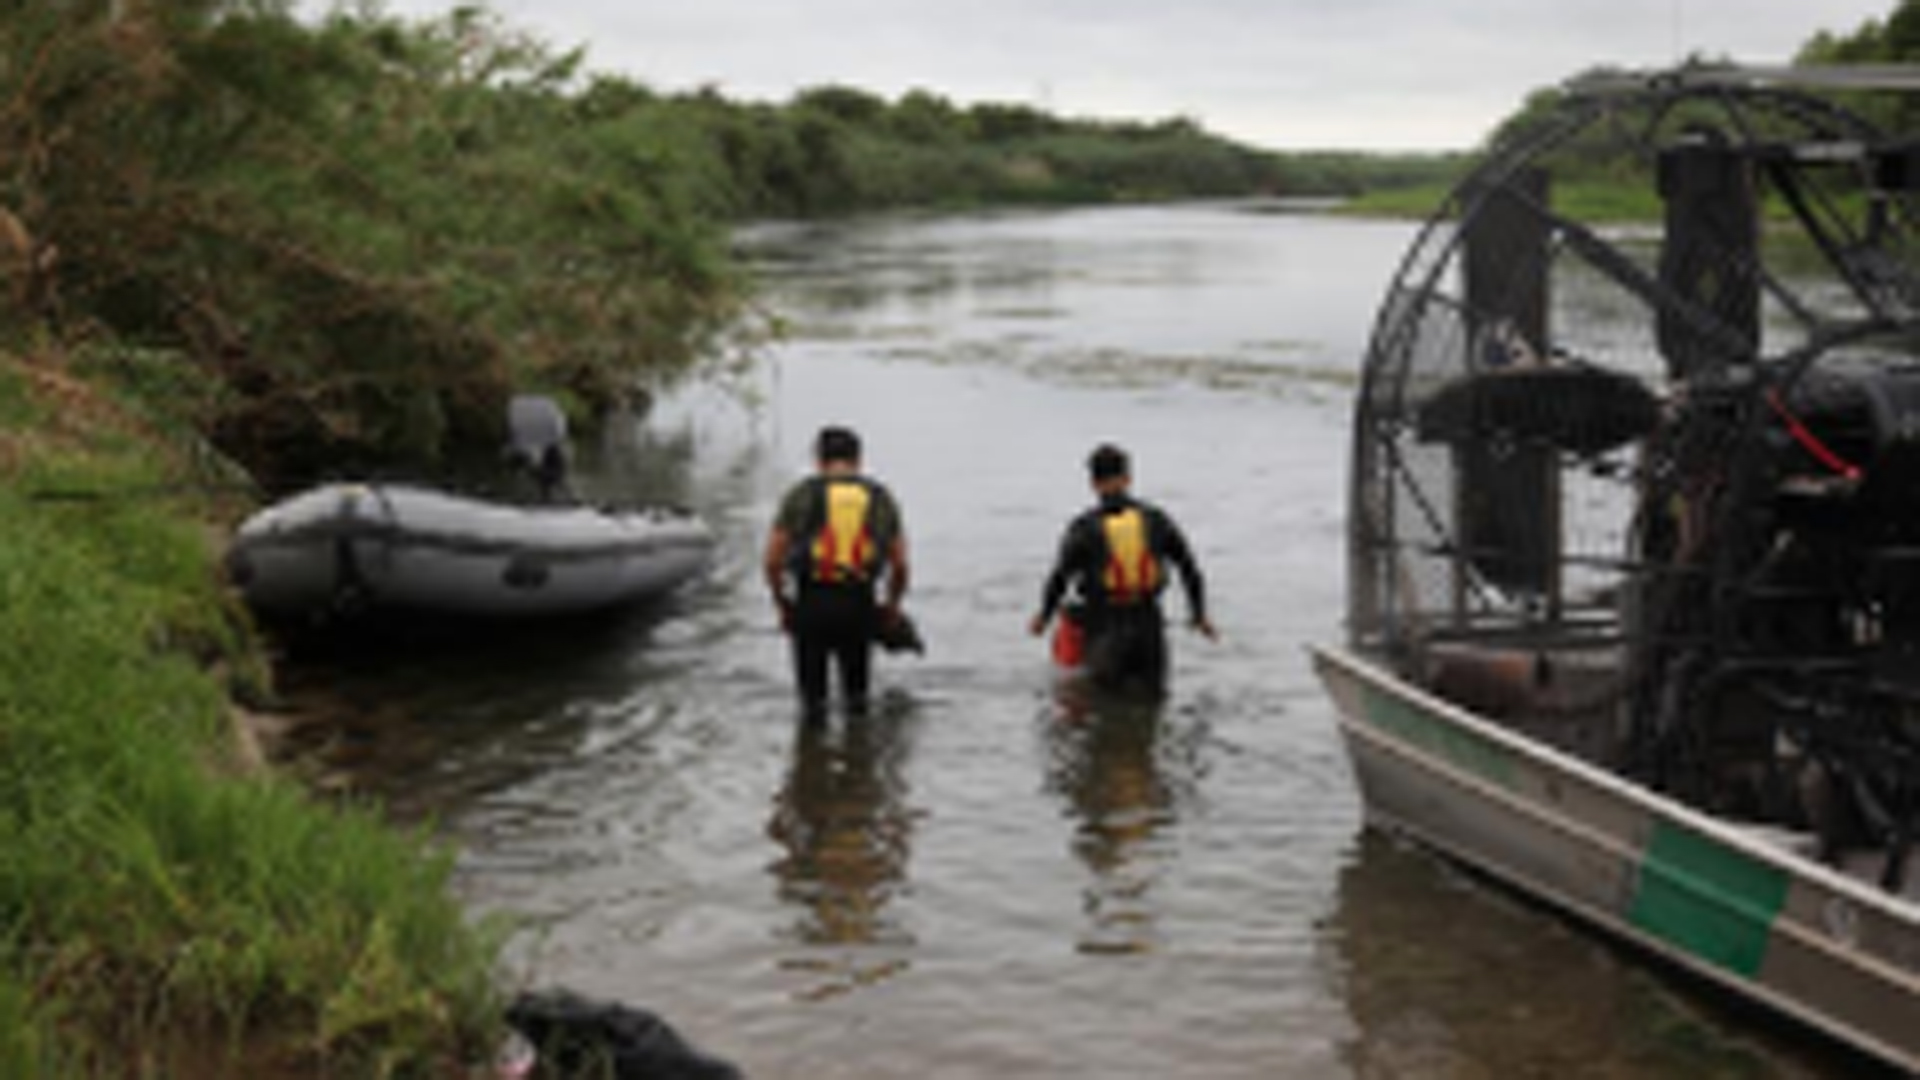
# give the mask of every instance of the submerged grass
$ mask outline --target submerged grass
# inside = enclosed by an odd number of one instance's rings
[[[212,1038],[223,1050],[206,1075],[436,1075],[477,1053],[498,1009],[492,988],[495,935],[469,924],[448,890],[450,859],[419,836],[397,834],[370,811],[319,805],[290,784],[243,770],[235,754],[224,675],[245,652],[245,621],[219,587],[201,525],[181,501],[111,496],[177,485],[177,464],[143,436],[130,410],[58,370],[0,358],[0,709],[0,1075],[174,1075],[179,1054]],[[104,497],[46,499],[44,493],[79,490]]]

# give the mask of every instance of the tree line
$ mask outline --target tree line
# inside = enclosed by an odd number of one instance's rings
[[[1595,127],[1555,149],[1554,200],[1559,211],[1584,220],[1658,220],[1664,211],[1645,161],[1623,153],[1619,142],[1603,127]],[[1533,90],[1516,109],[1498,121],[1477,149],[1451,159],[1454,171],[1424,189],[1408,184],[1357,200],[1355,207],[1369,211],[1425,214],[1444,203],[1446,192],[1469,167],[1495,153],[1512,150],[1554,126],[1569,93],[1566,83]],[[1920,62],[1920,0],[1897,0],[1888,17],[1867,19],[1851,32],[1816,31],[1795,54],[1794,66],[1834,66]],[[1912,131],[1920,121],[1920,102],[1915,95],[1882,91],[1831,91],[1831,96],[1849,110],[1866,118],[1890,134]],[[1714,105],[1698,104],[1673,110],[1662,122],[1669,131],[1717,127],[1725,118]],[[1736,66],[1733,60],[1695,54],[1682,66],[1707,71]],[[1582,76],[1624,76],[1624,70],[1600,65],[1578,74]]]
[[[892,208],[1266,195],[1341,196],[1446,183],[1470,156],[1270,152],[1213,134],[1188,117],[1125,121],[1066,118],[1017,102],[958,103],[920,88],[891,99],[846,85],[812,87],[779,104],[733,100],[710,88],[661,93],[633,77],[587,71],[583,52],[558,50],[475,6],[422,22],[388,17],[372,2],[303,22],[287,0],[66,0],[12,5],[0,31],[0,235],[0,332],[106,348],[144,381],[162,383],[215,446],[273,481],[396,461],[430,463],[453,447],[494,439],[500,405],[515,386],[542,386],[589,410],[617,398],[639,373],[683,370],[709,351],[738,315],[746,287],[728,257],[727,229],[740,220]],[[1817,33],[1801,53],[1806,63],[1909,59],[1920,36],[1920,7],[1908,0],[1849,34]],[[1555,95],[1543,90],[1495,130],[1490,144],[1528,123]]]
[[[391,462],[432,463],[451,448],[495,439],[500,405],[515,386],[542,386],[589,410],[617,398],[640,372],[684,371],[738,315],[744,285],[727,256],[727,228],[744,219],[902,207],[1351,192],[1429,170],[1426,160],[1349,154],[1281,155],[1238,144],[1183,118],[1136,122],[1068,119],[1019,103],[957,104],[923,89],[890,100],[848,86],[817,86],[779,104],[733,101],[710,89],[663,94],[630,77],[586,72],[581,51],[559,51],[475,7],[419,23],[383,16],[373,4],[302,22],[284,0],[74,1],[11,5],[0,30],[0,333],[85,346],[144,384],[156,383],[218,449],[276,483]]]
[[[1805,44],[1797,55],[1797,62],[1812,65],[1894,64],[1920,62],[1920,0],[1899,0],[1885,18],[1869,18],[1850,32],[1819,31]],[[1910,131],[1920,124],[1920,101],[1913,100],[1916,94],[1853,98],[1849,104],[1866,112],[1890,131]]]

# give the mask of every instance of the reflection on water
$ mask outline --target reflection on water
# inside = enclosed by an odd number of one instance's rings
[[[1087,922],[1076,947],[1086,954],[1142,953],[1156,948],[1158,931],[1153,889],[1160,878],[1177,859],[1178,850],[1169,833],[1176,821],[1185,783],[1194,779],[1190,768],[1163,768],[1161,758],[1174,745],[1162,701],[1106,694],[1078,679],[1063,679],[1056,688],[1054,706],[1041,716],[1048,791],[1061,798],[1076,825],[1070,847],[1090,874],[1081,899]]]
[[[776,798],[768,832],[784,852],[773,868],[782,898],[803,910],[794,935],[803,943],[819,945],[879,944],[912,945],[912,933],[887,909],[905,885],[914,824],[905,769],[913,738],[911,709],[900,699],[884,700],[870,714],[850,714],[834,721],[796,721],[788,774]]]
[[[662,626],[676,633],[685,598],[673,598],[639,610],[605,613],[532,629],[433,623],[364,628],[352,635],[296,638],[278,679],[280,696],[307,722],[283,736],[282,752],[295,755],[323,786],[347,786],[380,794],[392,815],[409,821],[526,781],[579,754],[594,717],[625,707],[635,683],[666,677],[675,665],[660,649]]]
[[[1339,900],[1324,928],[1334,974],[1356,1029],[1341,1053],[1353,1076],[1482,1078],[1583,1076],[1644,1080],[1696,1080],[1876,1075],[1871,1066],[1824,1047],[1794,1042],[1776,1018],[1706,996],[1683,995],[1651,969],[1622,968],[1618,954],[1582,931],[1396,841],[1368,834],[1339,874]],[[1720,1024],[1748,1025],[1747,1037],[1727,1038]]]

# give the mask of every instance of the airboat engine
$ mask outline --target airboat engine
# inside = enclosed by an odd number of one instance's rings
[[[1743,147],[1693,139],[1662,154],[1660,177],[1668,211],[1659,280],[1671,300],[1658,323],[1658,339],[1680,407],[1653,441],[1638,515],[1644,624],[1636,678],[1632,752],[1652,780],[1716,811],[1817,829],[1830,856],[1865,842],[1886,852],[1884,881],[1898,885],[1920,811],[1920,507],[1920,368],[1904,318],[1914,297],[1873,245],[1886,237],[1887,178],[1903,175],[1861,144],[1810,143]],[[1813,244],[1852,286],[1866,322],[1839,332],[1831,315],[1818,315],[1806,340],[1777,360],[1762,355],[1766,290],[1782,288],[1762,255],[1760,223],[1763,184],[1796,211]],[[1812,173],[1846,162],[1863,182],[1851,195],[1874,208],[1867,223],[1851,231],[1832,201],[1814,202]]]

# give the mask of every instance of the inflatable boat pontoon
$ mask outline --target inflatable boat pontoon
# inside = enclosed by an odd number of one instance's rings
[[[715,540],[706,524],[688,514],[660,509],[614,511],[579,505],[513,506],[407,485],[333,484],[312,489],[261,510],[241,524],[227,554],[228,572],[249,605],[264,616],[323,618],[335,613],[385,611],[464,617],[519,618],[580,614],[659,598],[699,575],[707,567]]]

